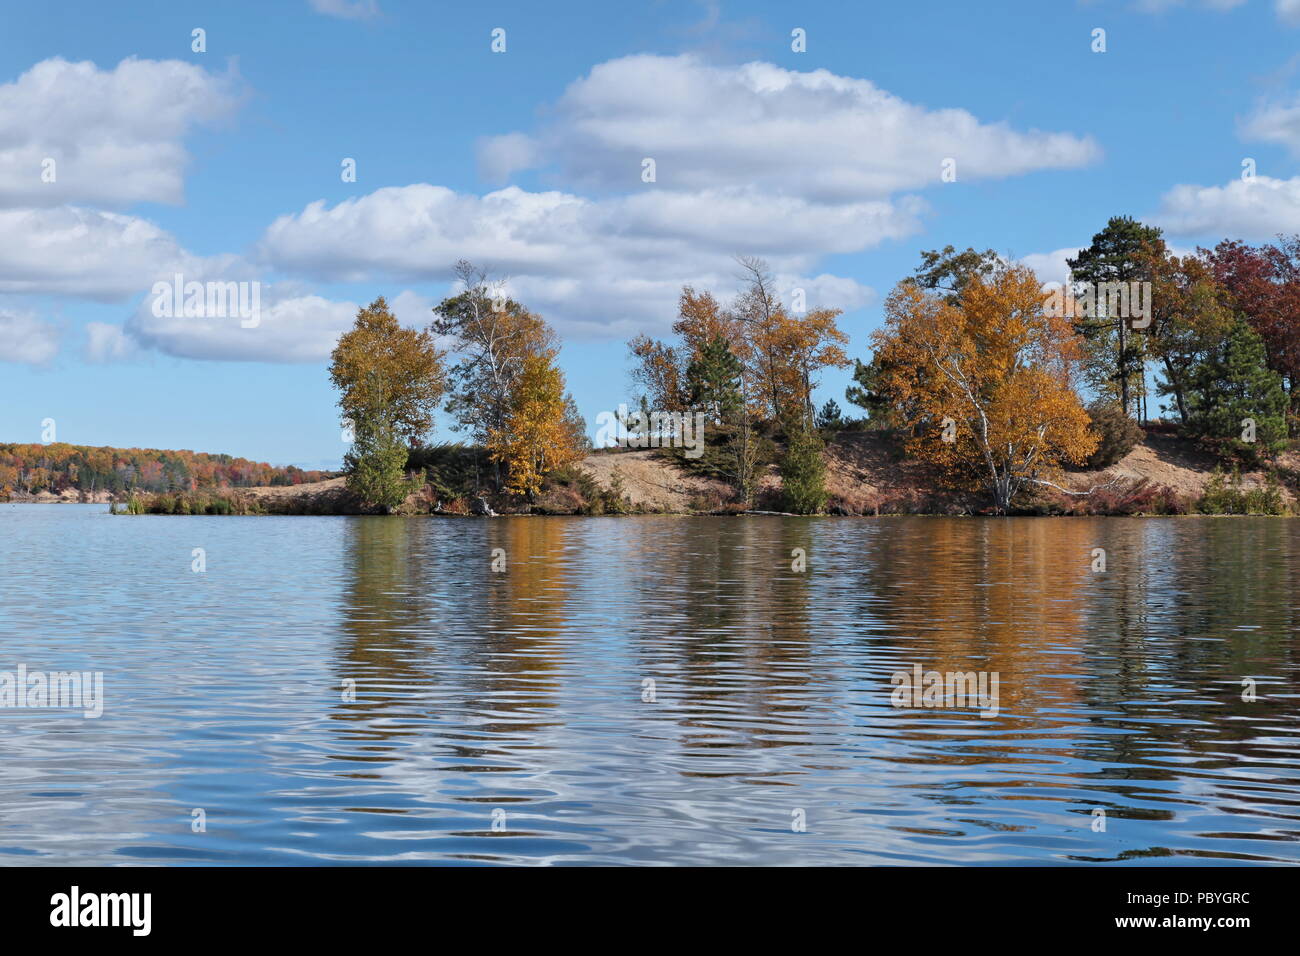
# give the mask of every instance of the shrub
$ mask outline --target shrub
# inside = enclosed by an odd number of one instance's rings
[[[492,468],[482,449],[460,443],[444,442],[410,449],[407,458],[405,468],[408,472],[424,471],[435,501],[443,501],[476,495]]]
[[[549,498],[544,507],[551,509],[564,507],[559,502],[569,502],[570,508],[566,513],[594,515],[617,514],[627,514],[636,510],[626,496],[622,474],[617,467],[611,470],[610,488],[604,488],[585,470],[571,466],[554,471],[548,476],[546,490],[555,490],[563,493]]]
[[[1281,515],[1286,513],[1286,504],[1276,477],[1270,474],[1263,485],[1250,488],[1244,487],[1236,467],[1229,476],[1216,467],[1196,507],[1201,513],[1215,515]]]
[[[1124,412],[1119,403],[1109,400],[1097,400],[1087,408],[1092,430],[1099,440],[1099,445],[1086,462],[1090,469],[1103,469],[1116,463],[1129,453],[1145,436],[1140,425]]]

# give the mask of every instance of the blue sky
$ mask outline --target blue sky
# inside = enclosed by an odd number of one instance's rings
[[[583,3],[451,5],[392,1],[281,0],[275,3],[5,3],[0,24],[0,441],[40,441],[43,419],[54,418],[61,442],[186,449],[315,467],[336,464],[345,450],[326,373],[328,348],[359,305],[385,294],[407,324],[424,324],[461,254],[490,269],[561,332],[567,381],[588,420],[630,398],[625,341],[639,330],[662,336],[673,320],[676,290],[687,281],[727,296],[735,289],[734,253],[766,257],[784,291],[806,287],[810,305],[843,306],[853,354],[865,356],[883,297],[929,247],[991,247],[1031,263],[1046,280],[1115,213],[1161,224],[1175,248],[1300,231],[1300,0],[1006,0],[990,3]],[[150,310],[152,283],[180,272],[190,280],[261,282],[263,319],[255,329],[231,320],[156,317]],[[848,373],[827,373],[818,396],[841,399]],[[356,159],[357,182],[341,181],[342,159]],[[656,159],[656,182],[641,182],[643,157]],[[792,29],[806,30],[806,53],[791,50]],[[940,180],[943,159],[956,160],[956,182]],[[505,53],[492,52],[492,29],[505,29]],[[192,51],[193,29],[206,30],[206,52]],[[1105,29],[1105,53],[1092,52],[1094,28]],[[55,182],[41,181],[46,158],[55,159]],[[1242,181],[1243,159],[1255,160],[1255,180]]]

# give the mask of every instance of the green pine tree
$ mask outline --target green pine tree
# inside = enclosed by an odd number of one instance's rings
[[[783,491],[784,510],[799,514],[816,514],[824,508],[828,496],[824,486],[825,464],[822,453],[824,445],[817,433],[805,423],[802,427],[793,428],[788,435],[786,448],[780,462]]]
[[[1188,394],[1188,429],[1191,434],[1224,442],[1228,448],[1249,460],[1272,455],[1285,448],[1287,399],[1281,376],[1267,367],[1264,342],[1244,320],[1238,319],[1225,339],[1209,350],[1191,370]]]
[[[1088,384],[1099,396],[1116,398],[1126,414],[1140,413],[1145,393],[1146,338],[1130,328],[1126,317],[1099,314],[1105,310],[1098,307],[1096,315],[1076,319],[1075,328],[1084,337],[1086,350],[1085,375]],[[1110,219],[1104,229],[1093,236],[1090,246],[1081,250],[1075,258],[1066,260],[1074,283],[1090,283],[1095,290],[1100,283],[1148,281],[1146,258],[1153,250],[1163,251],[1164,245],[1160,228],[1147,226],[1128,216],[1115,216]]]
[[[734,354],[724,338],[716,335],[704,345],[697,357],[689,363],[686,374],[688,396],[692,407],[704,411],[712,423],[720,424],[742,404],[740,382],[743,371],[742,363]]]
[[[817,413],[815,424],[818,429],[834,431],[843,428],[845,424],[841,410],[837,402],[833,399],[828,399]]]

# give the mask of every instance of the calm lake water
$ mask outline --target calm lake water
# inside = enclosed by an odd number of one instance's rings
[[[1300,860],[1300,522],[1271,519],[1062,519],[507,518],[484,520],[322,517],[110,517],[103,506],[0,506],[0,671],[103,671],[105,703],[98,720],[67,710],[0,709],[0,864],[1076,864],[1293,864]],[[924,671],[998,673],[998,714],[984,718],[977,707],[894,708],[891,675]],[[1105,548],[1106,571],[1093,572],[1093,548]],[[792,550],[806,552],[807,571],[792,571]],[[194,548],[205,549],[206,572],[193,572]],[[1257,700],[1243,700],[1243,678],[1253,678]]]

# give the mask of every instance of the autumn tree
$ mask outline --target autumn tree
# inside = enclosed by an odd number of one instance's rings
[[[1065,463],[1082,463],[1098,442],[1089,430],[1089,418],[1073,389],[1081,342],[1065,316],[1049,314],[1035,273],[1025,267],[1004,267],[989,277],[973,276],[953,302],[912,282],[899,283],[886,303],[886,325],[873,336],[880,372],[877,388],[915,433],[908,443],[911,453],[934,466],[955,485],[986,488],[998,510],[1007,511],[1027,484],[1054,485],[1052,479]]]
[[[547,474],[571,464],[581,456],[582,450],[574,433],[571,400],[566,400],[563,374],[548,354],[535,354],[524,357],[513,387],[502,425],[489,430],[487,445],[491,458],[506,465],[508,490],[532,500],[541,489]]]
[[[1201,250],[1215,277],[1228,291],[1236,308],[1263,340],[1268,367],[1281,375],[1290,398],[1290,407],[1293,418],[1300,414],[1300,338],[1300,236],[1279,237],[1278,243],[1255,247],[1233,240],[1223,240],[1212,250]]]
[[[364,415],[382,409],[399,436],[410,444],[418,446],[433,427],[433,415],[446,390],[447,382],[443,361],[446,354],[438,349],[430,332],[401,327],[382,296],[359,311],[353,328],[341,336],[332,354],[330,379],[340,393],[339,404],[344,416],[357,425]]]
[[[745,284],[732,309],[732,314],[743,328],[749,354],[749,376],[762,412],[769,420],[790,427],[812,421],[814,414],[812,395],[820,371],[828,367],[847,367],[850,363],[843,348],[849,338],[835,323],[842,310],[825,308],[809,310],[805,315],[791,315],[776,294],[773,279],[765,262],[755,258],[740,258]]]
[[[678,316],[671,329],[678,340],[670,344],[641,334],[629,341],[629,352],[634,361],[632,378],[650,408],[663,411],[683,411],[691,407],[692,391],[698,389],[700,383],[692,379],[692,364],[699,371],[706,367],[698,364],[710,343],[720,342],[743,363],[749,351],[742,326],[707,292],[698,292],[689,286],[682,288],[678,304]]]
[[[555,333],[543,319],[505,295],[502,282],[491,280],[486,272],[462,259],[454,268],[462,291],[436,305],[429,332],[451,341],[455,360],[449,372],[451,391],[445,410],[455,418],[454,429],[468,431],[480,444],[488,444],[490,435],[501,432],[512,409],[513,398],[527,360],[538,356],[549,362],[557,352]]]
[[[1157,384],[1157,395],[1172,397],[1181,422],[1187,424],[1189,417],[1186,397],[1192,368],[1229,333],[1235,321],[1230,295],[1216,279],[1209,264],[1196,256],[1177,257],[1167,253],[1162,246],[1151,245],[1143,253],[1142,271],[1152,283],[1150,324],[1145,331],[1147,354],[1159,363],[1163,378]]]

